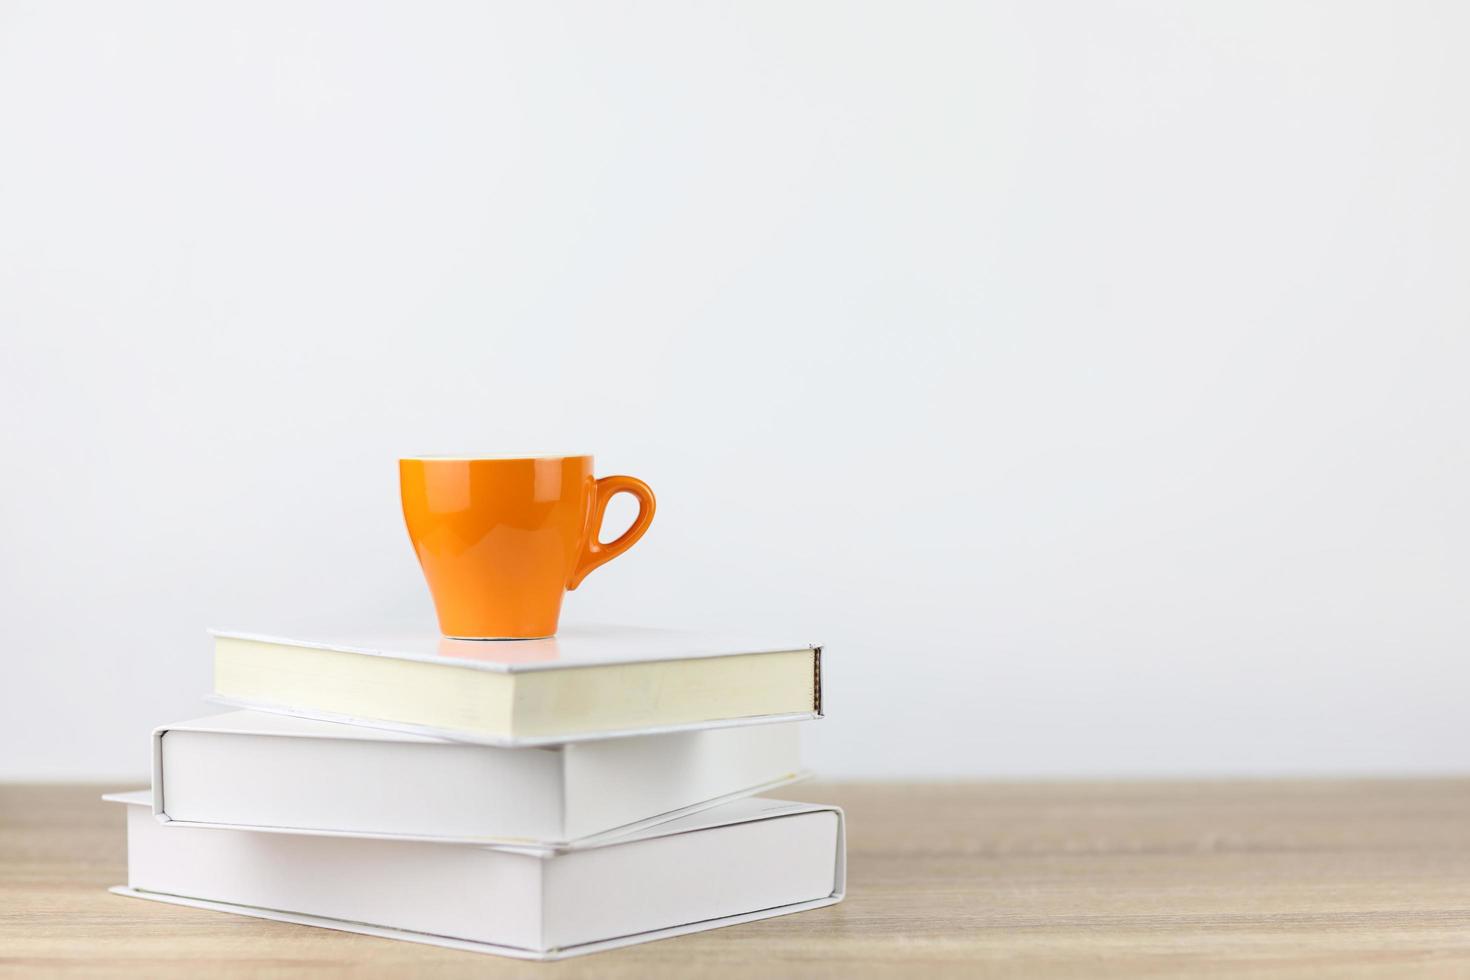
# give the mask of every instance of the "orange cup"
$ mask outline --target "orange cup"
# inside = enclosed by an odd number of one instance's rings
[[[594,477],[592,455],[517,457],[414,457],[399,459],[402,504],[407,528],[433,598],[441,631],[447,637],[469,639],[541,638],[555,634],[564,592],[576,588],[589,572],[628,550],[647,531],[655,512],[655,496],[644,482],[629,476]],[[627,531],[610,543],[599,542],[600,526],[610,498],[621,491],[632,494],[639,502],[639,513]]]

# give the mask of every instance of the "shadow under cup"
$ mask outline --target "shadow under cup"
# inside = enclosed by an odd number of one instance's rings
[[[442,634],[468,639],[517,639],[547,637],[556,632],[564,592],[576,588],[590,571],[627,550],[643,535],[652,520],[655,504],[651,490],[640,480],[628,476],[594,477],[592,455],[505,458],[483,457],[412,457],[399,460],[401,497],[407,529],[433,598]],[[597,540],[608,500],[619,491],[635,495],[640,511],[631,526],[616,540],[605,545]]]

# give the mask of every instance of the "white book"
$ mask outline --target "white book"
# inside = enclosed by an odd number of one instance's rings
[[[272,919],[532,959],[554,959],[833,904],[842,898],[845,874],[842,814],[835,808],[752,798],[733,802],[579,851],[257,832],[168,825],[153,819],[145,791],[105,797],[128,805],[128,886],[112,889],[121,894]]]
[[[773,788],[801,777],[798,723],[722,728],[524,748],[495,747],[252,711],[237,711],[159,727],[154,733],[153,811],[166,822],[328,834],[376,835],[477,842],[539,842],[582,847],[606,835]]]
[[[533,745],[641,734],[808,719],[822,716],[821,648],[809,642],[635,627],[568,627],[553,638],[519,641],[482,641],[444,638],[428,627],[260,632],[214,630],[214,689],[211,699],[229,705],[496,745]]]

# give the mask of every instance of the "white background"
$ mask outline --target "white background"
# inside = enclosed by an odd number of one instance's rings
[[[1014,776],[1462,771],[1470,767],[1470,61],[1470,5],[1445,2],[855,3],[0,3],[0,778],[143,778],[151,726],[205,712],[210,624],[265,625],[307,612],[337,622],[430,611],[398,510],[395,457],[433,451],[595,450],[600,473],[631,472],[654,485],[660,512],[646,539],[568,598],[568,620],[761,627],[827,643],[831,716],[810,739],[811,764],[836,776]]]

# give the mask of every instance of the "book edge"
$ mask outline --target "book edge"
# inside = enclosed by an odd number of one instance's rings
[[[820,720],[825,716],[816,710],[772,715],[745,716],[737,718],[600,732],[574,733],[546,736],[492,736],[379,719],[370,719],[210,693],[203,699],[210,703],[302,718],[392,731],[450,741],[499,747],[544,747],[584,741],[763,724]]]

